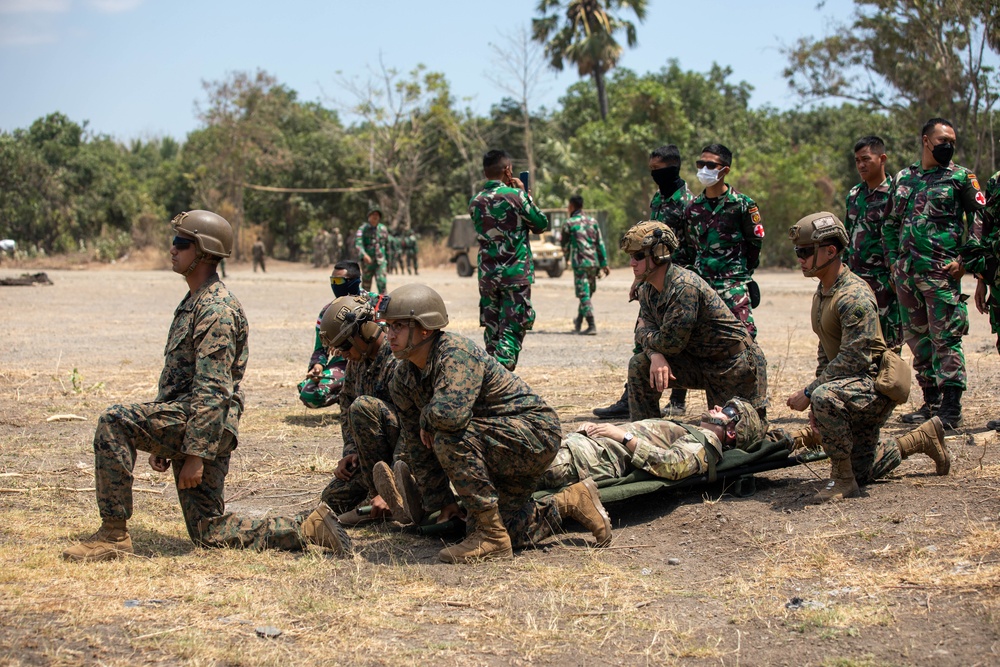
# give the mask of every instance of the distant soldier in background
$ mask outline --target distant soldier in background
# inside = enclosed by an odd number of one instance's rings
[[[388,273],[392,274],[396,274],[398,269],[398,260],[401,253],[401,244],[397,234],[393,233],[389,233],[388,237],[387,252],[387,259]]]
[[[411,229],[406,232],[403,242],[403,248],[405,256],[407,274],[419,275],[418,268],[418,254],[419,250],[418,243],[418,239],[414,231]]]
[[[320,229],[315,234],[312,241],[312,267],[319,268],[325,265],[327,252],[327,236],[325,230]]]
[[[582,320],[586,319],[588,326],[582,335],[596,335],[597,331],[591,298],[591,294],[596,291],[598,274],[605,277],[610,273],[607,264],[607,255],[600,228],[597,221],[583,214],[584,199],[579,194],[569,198],[568,217],[562,228],[560,239],[563,252],[573,269],[575,294],[579,300],[578,313],[574,321],[575,333],[581,333]]]
[[[343,243],[342,235],[338,227],[334,226],[328,237],[328,259],[331,264],[335,264],[342,259],[341,254]]]
[[[259,265],[262,272],[266,272],[265,259],[266,251],[260,236],[257,236],[256,241],[252,246],[251,250],[252,254],[252,258],[253,272],[256,272]]]
[[[888,264],[883,233],[885,223],[891,204],[890,196],[893,186],[892,178],[886,176],[886,162],[885,145],[881,138],[871,135],[859,139],[854,146],[855,164],[862,181],[853,187],[847,196],[845,226],[850,242],[843,254],[844,261],[853,272],[867,283],[875,295],[879,311],[879,319],[886,346],[898,352],[902,345],[901,317],[898,300]]]
[[[362,268],[362,281],[363,289],[370,290],[374,278],[378,294],[386,294],[387,257],[389,242],[389,235],[387,227],[381,223],[382,211],[380,207],[375,206],[370,209],[367,216],[368,223],[361,226],[356,239],[356,244]]]

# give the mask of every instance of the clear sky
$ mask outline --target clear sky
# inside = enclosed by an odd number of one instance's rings
[[[126,139],[171,135],[179,139],[198,126],[194,104],[205,99],[201,82],[223,79],[231,71],[264,69],[298,93],[301,100],[314,100],[334,108],[353,99],[338,84],[337,72],[366,80],[381,57],[388,66],[407,71],[419,63],[445,74],[457,98],[469,98],[467,105],[480,114],[503,97],[486,76],[492,56],[487,43],[505,43],[502,34],[528,26],[535,13],[536,0],[510,0],[488,3],[471,0],[431,0],[421,3],[398,0],[288,0],[281,2],[238,0],[0,0],[0,131],[27,126],[37,118],[59,110],[77,122],[88,121],[91,131]],[[790,108],[797,103],[781,73],[786,61],[779,50],[801,37],[826,35],[834,22],[848,22],[854,7],[850,0],[827,0],[819,9],[815,0],[680,2],[651,0],[646,21],[638,26],[638,48],[626,50],[620,65],[639,72],[656,71],[676,57],[684,69],[707,72],[713,61],[732,67],[735,81],[745,80],[755,87],[751,105]],[[537,103],[552,108],[577,75],[572,69],[552,78]]]

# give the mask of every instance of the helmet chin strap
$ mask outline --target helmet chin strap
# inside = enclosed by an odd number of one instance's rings
[[[192,273],[197,267],[200,263],[204,255],[198,251],[195,258],[191,263],[187,269],[181,274],[186,277]]]
[[[415,344],[413,342],[413,335],[416,327],[411,322],[411,326],[409,326],[408,331],[407,346],[398,353],[398,358],[407,359],[419,348],[431,342],[434,338],[434,336],[429,336],[423,340]]]
[[[838,254],[836,252],[829,260],[823,264],[818,266],[815,263],[818,256],[820,247],[823,247],[818,243],[814,243],[814,250],[813,255],[814,261],[814,265],[812,269],[803,270],[803,274],[807,277],[814,277],[817,273],[831,264],[837,259]]]

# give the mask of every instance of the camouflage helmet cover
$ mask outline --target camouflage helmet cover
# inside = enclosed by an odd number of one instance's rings
[[[434,290],[426,285],[411,283],[397,288],[389,293],[384,309],[380,314],[381,319],[389,320],[412,319],[416,321],[424,328],[430,330],[443,329],[449,322],[447,311],[442,297]]]
[[[766,425],[759,415],[756,409],[748,402],[741,398],[732,398],[723,407],[732,407],[738,414],[736,426],[736,448],[745,449],[763,440],[766,434]]]
[[[384,217],[382,209],[377,205],[369,207],[366,217],[370,216],[374,213],[378,213],[380,218]]]
[[[368,297],[362,294],[345,296],[335,299],[327,308],[320,323],[319,332],[321,344],[327,349],[341,347],[347,339],[359,334],[366,340],[373,339],[379,327],[375,322],[375,310]]]
[[[629,254],[648,249],[652,250],[651,255],[660,259],[664,259],[677,249],[679,244],[676,235],[665,223],[657,221],[644,221],[638,223],[625,232],[620,239],[619,246],[621,250]],[[658,246],[666,251],[655,251]]]
[[[789,229],[788,236],[794,245],[800,246],[828,244],[834,240],[839,240],[843,248],[849,247],[849,241],[846,229],[837,216],[830,212],[824,211],[809,215],[801,219]]]
[[[198,250],[203,254],[221,258],[226,258],[230,256],[233,244],[233,232],[230,223],[218,214],[205,210],[193,210],[178,214],[171,222],[175,233],[181,233],[195,240]]]

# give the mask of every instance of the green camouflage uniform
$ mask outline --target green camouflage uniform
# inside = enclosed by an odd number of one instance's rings
[[[339,395],[343,444],[342,456],[357,454],[359,461],[358,469],[348,482],[334,477],[321,494],[322,499],[337,513],[349,511],[366,499],[379,495],[373,484],[372,468],[379,460],[391,464],[395,457],[400,431],[398,412],[389,391],[390,381],[399,361],[392,355],[388,340],[384,339],[374,359],[366,358],[356,362],[348,362],[343,387]]]
[[[484,340],[486,351],[508,369],[514,371],[526,332],[532,328],[535,316],[530,299],[531,285],[534,281],[534,271],[529,242],[529,233],[542,233],[548,229],[549,221],[535,205],[529,195],[520,189],[509,187],[496,180],[486,182],[483,190],[469,201],[469,212],[475,227],[479,243],[478,270],[480,297],[480,326],[485,327]]]
[[[665,356],[676,379],[670,382],[671,386],[705,390],[709,406],[724,405],[732,397],[743,397],[762,413],[767,403],[767,376],[764,355],[743,324],[732,313],[716,291],[691,270],[671,264],[665,273],[663,290],[659,292],[649,283],[642,283],[637,290],[640,306],[639,317],[645,325],[636,328],[635,341],[642,351],[632,357],[629,364],[628,381],[630,415],[632,421],[660,417],[659,402],[661,393],[649,386],[650,354],[657,352]]]
[[[680,245],[671,255],[673,262],[679,266],[688,267],[690,260],[690,250],[686,247],[685,211],[695,198],[685,182],[682,187],[678,188],[670,197],[664,197],[658,190],[654,195],[650,203],[651,215],[650,219],[663,222],[669,226],[674,233]]]
[[[563,224],[560,239],[563,252],[570,262],[573,270],[575,294],[579,300],[578,316],[581,320],[594,314],[590,295],[596,291],[598,271],[607,267],[607,255],[600,228],[596,220],[585,215],[581,211],[577,211]]]
[[[974,174],[954,163],[925,171],[918,162],[896,174],[891,211],[886,221],[885,240],[888,260],[892,269],[901,311],[903,335],[914,356],[913,366],[922,389],[949,386],[964,390],[967,382],[962,338],[968,331],[968,314],[961,290],[961,280],[951,277],[943,267],[956,259],[963,234],[963,213],[967,214],[970,232],[981,227],[979,211],[986,203]]]
[[[190,538],[199,546],[299,550],[306,544],[299,528],[306,515],[258,520],[243,519],[224,512],[224,484],[232,451],[237,445],[238,424],[245,403],[240,385],[248,359],[248,325],[241,305],[220,280],[215,274],[196,291],[185,296],[176,309],[165,349],[165,360],[155,402],[112,406],[99,418],[94,440],[97,501],[102,520],[126,520],[131,519],[133,472],[138,449],[171,461],[176,483],[186,455],[204,458],[204,470],[201,484],[191,489],[176,490]]]
[[[752,336],[756,335],[749,294],[749,284],[759,263],[759,255],[765,233],[758,207],[752,199],[729,186],[724,194],[715,200],[707,198],[704,193],[699,194],[685,212],[686,244],[690,254],[690,268],[714,288],[733,313],[746,327]]]
[[[318,316],[316,324],[314,349],[309,361],[308,372],[317,364],[323,367],[322,374],[319,380],[305,379],[297,385],[300,400],[309,408],[323,408],[331,405],[336,401],[342,386],[347,363],[346,359],[339,355],[330,355],[320,339],[320,326],[323,317],[332,302],[322,308]]]
[[[431,513],[455,500],[449,487],[449,480],[470,515],[469,534],[474,531],[474,516],[497,506],[514,547],[524,547],[538,542],[559,529],[562,521],[552,500],[533,501],[531,497],[560,444],[561,428],[557,414],[520,379],[464,336],[442,331],[431,344],[426,367],[421,370],[407,360],[400,363],[389,387],[399,413],[403,443],[400,457],[407,462],[422,493],[424,509]],[[419,439],[421,429],[433,437],[433,450],[426,448]]]
[[[389,273],[395,274],[399,267],[399,262],[402,251],[402,245],[398,236],[394,234],[388,235],[387,254],[387,263]]]
[[[893,186],[892,178],[888,177],[873,191],[863,182],[853,186],[846,199],[847,216],[844,224],[851,244],[843,251],[843,261],[859,277],[867,283],[875,295],[883,337],[887,346],[892,349],[899,349],[903,343],[900,309],[887,258],[885,239],[883,235],[885,220],[889,213]]]
[[[403,251],[405,255],[406,263],[406,268],[407,274],[413,273],[415,275],[419,275],[418,268],[418,240],[415,234],[411,231],[403,240]]]
[[[868,284],[845,266],[827,294],[820,283],[813,297],[811,316],[813,330],[820,339],[816,377],[806,388],[822,441],[823,448],[833,461],[850,458],[855,478],[860,485],[885,476],[900,464],[902,455],[894,438],[880,439],[880,431],[896,405],[889,398],[875,390],[874,381],[886,345],[881,336],[877,305]]]
[[[986,284],[989,290],[987,302],[992,332],[997,335],[997,348],[1000,352],[1000,272],[997,267],[1000,262],[1000,171],[989,179],[985,191],[986,204],[982,214],[982,227],[980,232],[971,236],[962,253],[967,270],[973,273]]]
[[[389,236],[387,227],[380,222],[375,225],[365,222],[356,236],[356,242],[359,260],[362,264],[362,286],[365,291],[370,290],[374,277],[378,294],[386,294],[387,257],[389,244]],[[370,263],[364,265],[364,255],[369,255]]]

